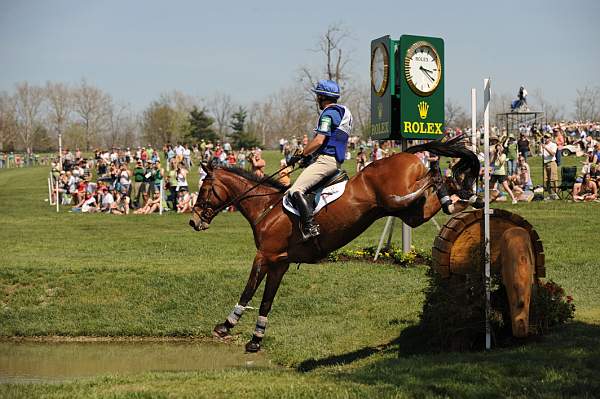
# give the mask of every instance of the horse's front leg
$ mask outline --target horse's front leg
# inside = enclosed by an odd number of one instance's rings
[[[254,333],[251,340],[245,346],[247,352],[258,352],[261,346],[261,342],[265,333],[267,322],[267,316],[271,309],[273,301],[284,275],[287,271],[289,267],[289,263],[278,263],[274,264],[270,264],[267,273],[267,278],[264,292]]]
[[[263,257],[259,254],[255,258],[247,283],[238,303],[234,307],[232,311],[224,322],[216,325],[213,331],[213,336],[223,339],[227,339],[231,337],[230,330],[238,323],[244,312],[247,305],[260,285],[267,271],[267,266],[265,265]]]

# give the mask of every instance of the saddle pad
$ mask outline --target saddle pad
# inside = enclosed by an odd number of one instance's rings
[[[315,203],[314,208],[313,215],[318,213],[322,208],[340,198],[344,192],[347,180],[334,184],[316,192],[315,197]],[[299,212],[295,208],[289,200],[287,195],[285,195],[282,202],[285,209],[294,214],[299,216]]]

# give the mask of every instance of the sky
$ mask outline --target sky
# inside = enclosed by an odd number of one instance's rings
[[[248,105],[295,83],[302,65],[318,66],[321,59],[313,50],[321,36],[333,22],[343,25],[351,35],[345,46],[351,56],[349,67],[354,79],[369,82],[370,40],[388,34],[396,40],[404,33],[440,37],[445,41],[445,96],[469,109],[470,89],[475,87],[481,96],[484,77],[491,77],[492,92],[514,94],[523,83],[531,94],[540,89],[546,100],[565,109],[567,115],[572,112],[577,89],[600,85],[600,0],[546,1],[531,0],[477,1],[295,1],[134,1],[0,0],[0,90],[12,92],[16,83],[22,81],[40,85],[50,80],[75,84],[84,79],[109,93],[118,101],[142,110],[163,92],[178,90],[192,96],[207,98],[217,93],[229,94],[237,103]]]

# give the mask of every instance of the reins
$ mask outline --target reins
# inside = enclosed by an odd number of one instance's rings
[[[243,199],[250,192],[266,182],[277,175],[282,171],[289,167],[288,166],[284,166],[272,174],[266,177],[264,177],[258,182],[248,189],[242,193],[233,198],[225,202],[216,208],[215,209],[204,207],[204,213],[210,209],[210,216],[217,214],[231,205],[237,203]],[[211,186],[211,190],[214,191],[214,182]],[[290,174],[296,170],[297,168],[290,170]],[[207,179],[214,180],[214,178],[207,176]],[[203,219],[200,215],[196,212],[197,215],[202,219]],[[218,197],[215,191],[215,195],[218,199]],[[208,197],[205,202],[208,202]]]

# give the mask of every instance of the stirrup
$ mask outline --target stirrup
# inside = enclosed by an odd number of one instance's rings
[[[320,228],[318,224],[310,224],[306,226],[303,226],[301,222],[300,229],[300,231],[302,235],[302,241],[306,241],[313,237],[320,235]]]

